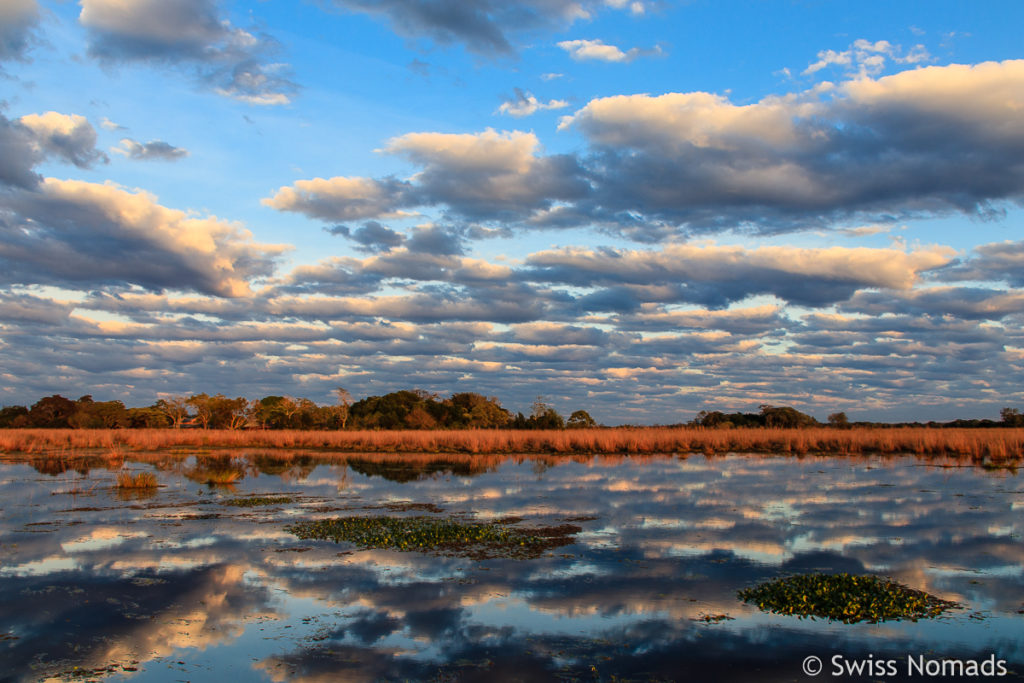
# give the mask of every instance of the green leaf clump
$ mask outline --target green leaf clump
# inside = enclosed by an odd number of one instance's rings
[[[922,591],[913,589],[896,582],[871,575],[830,574],[814,573],[779,578],[738,592],[738,597],[746,603],[758,606],[761,610],[778,614],[796,615],[800,617],[820,618],[848,623],[868,622],[875,623],[885,621],[907,619],[912,621],[935,617],[948,610],[960,607],[958,603],[941,599]]]
[[[294,498],[286,496],[269,497],[267,496],[252,496],[229,499],[221,504],[240,507],[252,507],[285,504],[293,502]]]
[[[581,529],[573,525],[527,530],[514,528],[504,524],[467,522],[429,517],[352,516],[328,519],[303,521],[284,528],[302,540],[329,540],[352,543],[362,548],[391,549],[402,551],[432,551],[483,558],[488,557],[502,557],[523,558],[539,556],[543,550],[572,542],[569,537]]]

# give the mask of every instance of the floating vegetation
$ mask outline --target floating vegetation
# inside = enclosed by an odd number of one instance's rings
[[[252,507],[278,505],[292,503],[295,498],[288,496],[251,496],[247,497],[240,497],[222,501],[222,504],[240,507]]]
[[[778,614],[796,615],[800,617],[818,617],[847,623],[868,622],[873,623],[892,620],[930,618],[937,616],[948,610],[960,607],[958,603],[941,599],[922,591],[912,589],[896,582],[871,575],[829,574],[814,573],[787,577],[767,582],[755,587],[738,591],[738,597],[745,602],[756,605],[762,610]]]
[[[732,617],[727,614],[702,614],[697,617],[692,619],[692,621],[707,623],[718,623],[725,621],[734,620],[734,617]]]
[[[380,548],[404,551],[424,551],[467,556],[477,559],[504,557],[522,559],[538,557],[544,550],[572,543],[572,535],[581,531],[580,527],[567,524],[555,527],[521,529],[493,523],[478,523],[419,516],[414,517],[356,516],[301,522],[287,526],[286,530],[304,540],[329,540],[352,543],[363,548]]]
[[[158,481],[155,474],[151,472],[140,472],[133,475],[129,472],[121,472],[117,477],[115,487],[118,489],[155,489],[158,485]]]

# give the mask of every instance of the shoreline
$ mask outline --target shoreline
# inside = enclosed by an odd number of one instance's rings
[[[556,430],[276,431],[176,429],[0,429],[0,453],[35,455],[70,455],[79,450],[140,451],[156,452],[184,448],[303,450],[351,454],[570,455],[601,455],[766,453],[788,455],[886,455],[959,456],[983,464],[1014,464],[1024,460],[1024,428],[959,429],[951,428],[756,429],[652,428],[613,428]]]

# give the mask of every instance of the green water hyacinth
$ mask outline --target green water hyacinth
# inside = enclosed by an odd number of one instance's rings
[[[251,496],[249,497],[235,498],[221,502],[221,504],[239,507],[253,507],[286,504],[293,502],[294,498],[286,496],[269,497],[265,496]]]
[[[352,543],[362,548],[390,549],[402,551],[432,551],[478,558],[505,557],[521,559],[538,556],[546,549],[571,543],[570,536],[582,529],[570,524],[540,529],[518,529],[505,524],[464,522],[455,520],[424,517],[354,516],[301,522],[285,527],[287,531],[304,540],[329,540]]]
[[[872,623],[906,619],[913,621],[935,617],[948,610],[960,607],[958,603],[941,599],[925,592],[913,589],[893,581],[871,575],[829,574],[815,573],[780,578],[738,592],[738,597],[746,603],[758,606],[761,610],[778,614],[796,615],[800,617],[820,618],[848,623],[868,622]]]

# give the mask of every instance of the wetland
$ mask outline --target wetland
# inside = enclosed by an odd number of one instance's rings
[[[977,466],[971,459],[900,456],[658,455],[611,456],[336,454],[309,451],[183,448],[145,453],[6,454],[0,458],[0,668],[6,680],[261,681],[530,681],[809,681],[801,665],[810,654],[829,662],[920,662],[921,671],[948,662],[1003,662],[999,681],[1024,679],[1024,482],[1014,469]],[[849,611],[865,585],[871,598],[864,619]],[[803,614],[786,606],[808,594],[817,606]],[[902,664],[884,680],[923,678]],[[118,487],[145,474],[156,486]],[[894,605],[918,611],[885,612]]]

